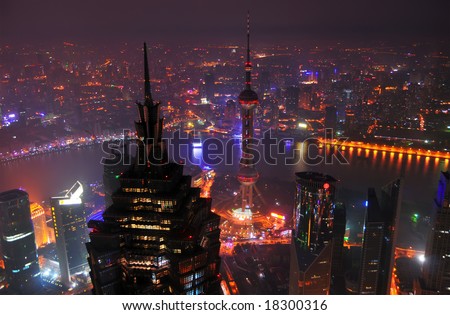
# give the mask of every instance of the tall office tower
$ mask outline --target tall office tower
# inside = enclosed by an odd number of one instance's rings
[[[50,241],[47,226],[46,216],[45,215],[45,211],[43,207],[37,203],[32,203],[30,206],[31,216],[34,228],[35,234],[35,243],[38,248],[44,245],[47,245]]]
[[[30,207],[28,193],[21,190],[10,190],[0,194],[0,226],[1,236],[0,240],[3,253],[3,259],[5,267],[6,279],[11,293],[20,294],[32,294],[39,293],[41,282],[39,265],[35,242],[35,236],[30,213]]]
[[[359,294],[375,294],[377,293],[380,265],[383,241],[384,222],[376,193],[374,189],[370,188],[368,191],[367,207],[363,232],[363,240],[361,258],[361,263],[359,279]]]
[[[289,294],[328,294],[330,289],[333,228],[333,215],[336,179],[330,176],[314,172],[300,172],[296,174],[296,196],[293,221],[294,228],[291,249],[290,281]]]
[[[292,113],[296,113],[298,112],[299,104],[300,91],[299,87],[295,86],[291,86],[286,88],[285,97],[285,107],[287,112]]]
[[[337,111],[335,106],[327,106],[325,110],[325,136],[328,140],[333,138],[337,128]]]
[[[450,172],[441,172],[435,204],[436,208],[433,220],[433,226],[431,231],[429,237],[425,254],[425,260],[423,268],[423,276],[421,280],[421,287],[418,293],[423,294],[450,294]]]
[[[333,213],[333,244],[332,263],[331,270],[332,282],[332,286],[334,293],[343,294],[345,291],[344,266],[343,249],[344,238],[346,229],[346,209],[344,204],[340,202],[336,202],[335,207]]]
[[[84,204],[81,198],[83,193],[83,187],[81,183],[77,181],[69,190],[63,192],[58,196],[51,198],[51,208],[56,244],[57,253],[61,276],[61,281],[67,286],[71,286],[71,276],[77,273],[85,271],[87,266],[87,254],[85,246],[88,241],[87,216]]]
[[[130,161],[131,157],[129,156],[128,149],[129,139],[125,139],[118,141],[112,141],[104,142],[104,146],[103,151],[109,154],[109,158],[104,161],[103,166],[103,182],[105,194],[105,209],[112,205],[112,195],[116,190],[120,188],[119,178],[121,174],[130,168]]]
[[[355,133],[357,128],[357,121],[355,116],[355,112],[351,110],[346,110],[345,113],[345,119],[344,130],[346,137]]]
[[[401,202],[401,193],[402,179],[397,179],[382,188],[381,205],[379,202],[375,190],[371,187],[368,192],[367,208],[364,227],[359,282],[359,294],[376,294],[381,295],[390,294],[392,274],[394,263],[394,254],[396,239],[396,233],[398,226],[399,211]]]
[[[220,266],[219,216],[211,212],[211,199],[200,198],[200,188],[191,188],[191,176],[183,176],[183,165],[169,162],[166,146],[161,137],[162,133],[163,120],[159,118],[159,103],[153,101],[151,94],[146,45],[144,43],[145,85],[145,104],[138,103],[139,121],[135,123],[140,144],[135,161],[131,168],[119,177],[120,187],[112,196],[113,204],[104,211],[102,221],[90,221],[89,226],[92,230],[90,237],[91,241],[87,245],[94,294],[220,294],[219,270]]]
[[[335,132],[337,125],[337,110],[335,106],[327,106],[325,110],[325,127],[328,128],[333,129]]]
[[[402,177],[391,182],[381,188],[381,199],[380,199],[382,214],[384,222],[384,235],[383,240],[380,266],[380,270],[377,294],[381,295],[390,294],[391,290],[391,284],[392,276],[395,260],[395,245],[397,241],[399,222],[402,197],[403,175]],[[404,172],[404,164],[402,167],[402,172]]]
[[[213,74],[208,72],[204,74],[204,95],[208,102],[210,103],[214,100],[215,90],[215,78]]]
[[[27,122],[27,113],[25,105],[22,103],[21,103],[18,108],[18,123],[23,126],[26,126]]]
[[[238,98],[241,106],[242,132],[242,156],[240,162],[240,167],[237,178],[240,183],[241,211],[244,213],[251,213],[251,209],[253,208],[253,198],[256,187],[255,185],[259,177],[258,171],[256,169],[254,163],[253,156],[250,151],[249,147],[254,137],[254,132],[253,128],[254,120],[254,108],[259,104],[257,94],[252,90],[251,83],[251,75],[252,65],[250,59],[250,17],[248,13],[247,22],[247,60],[245,64],[245,71],[246,75],[245,84],[245,89],[240,94]]]

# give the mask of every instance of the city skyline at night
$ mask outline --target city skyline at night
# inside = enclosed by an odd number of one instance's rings
[[[36,294],[55,295],[287,295],[303,299],[302,295],[449,295],[450,252],[449,199],[450,139],[450,55],[448,3],[439,0],[366,3],[348,0],[325,3],[298,1],[229,2],[181,1],[151,3],[139,0],[125,6],[115,1],[98,1],[88,8],[83,3],[62,4],[53,0],[19,9],[21,0],[0,3],[0,295]]]

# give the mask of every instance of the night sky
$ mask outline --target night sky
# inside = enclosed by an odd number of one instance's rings
[[[427,38],[448,39],[450,32],[450,0],[382,0],[378,1],[360,0],[279,0],[270,1],[232,0],[225,1],[187,0],[131,0],[127,1],[109,0],[43,0],[39,1],[11,0],[0,0],[0,34],[2,42],[8,42],[78,40],[89,41],[160,40],[184,42],[231,42],[242,37],[246,11],[250,8],[252,15],[252,26],[259,41],[281,42],[285,40],[374,39],[420,39]]]

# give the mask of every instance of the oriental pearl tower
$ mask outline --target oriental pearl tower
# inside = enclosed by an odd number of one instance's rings
[[[252,90],[251,83],[251,77],[252,65],[250,59],[250,16],[248,12],[247,19],[247,59],[245,65],[245,89],[239,94],[239,103],[241,107],[242,129],[242,154],[240,162],[240,167],[237,178],[241,185],[240,190],[241,199],[242,203],[241,208],[242,214],[247,213],[249,214],[248,219],[251,219],[251,214],[253,206],[253,201],[254,193],[257,192],[255,185],[259,177],[258,171],[256,169],[254,164],[255,162],[249,148],[254,136],[253,123],[254,125],[254,110],[258,103],[258,97],[255,91]]]

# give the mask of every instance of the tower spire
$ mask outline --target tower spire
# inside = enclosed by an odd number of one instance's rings
[[[253,196],[256,189],[255,183],[258,181],[259,175],[255,167],[255,163],[252,153],[251,155],[250,145],[253,140],[254,131],[253,127],[254,123],[254,109],[258,104],[258,95],[251,89],[251,74],[252,66],[250,56],[250,13],[247,11],[247,58],[245,64],[245,71],[246,75],[245,80],[245,89],[239,94],[239,102],[242,109],[241,113],[242,125],[242,157],[240,163],[240,169],[238,173],[238,179],[241,184],[241,197],[242,205],[241,210],[246,211],[253,207]]]
[[[250,11],[248,11],[247,14],[247,63],[250,63]]]
[[[151,104],[149,105],[153,106],[153,101],[151,93],[150,78],[148,64],[147,50],[147,46],[145,42],[144,43],[144,63],[145,83],[145,103],[146,105]]]
[[[246,78],[246,89],[251,89],[251,74],[252,66],[250,58],[250,11],[248,11],[247,14],[247,59],[245,64]]]

